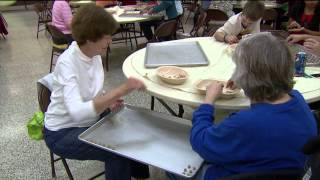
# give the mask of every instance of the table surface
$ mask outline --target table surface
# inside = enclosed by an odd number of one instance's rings
[[[263,1],[265,5],[265,8],[269,9],[278,8],[282,7],[282,4],[280,4],[275,1]],[[246,1],[234,1],[230,2],[232,3],[234,8],[243,8],[244,5]]]
[[[123,64],[123,72],[126,77],[135,77],[142,80],[145,84],[147,88],[147,92],[156,97],[173,102],[194,107],[198,106],[203,102],[204,96],[199,93],[194,87],[195,83],[201,79],[214,79],[226,81],[230,78],[234,70],[235,66],[231,58],[230,49],[228,44],[217,42],[213,37],[203,37],[199,38],[193,38],[178,40],[176,41],[198,41],[209,61],[209,66],[193,67],[182,67],[189,75],[187,81],[181,85],[171,85],[163,82],[157,77],[154,68],[144,68],[144,61],[146,49],[141,49],[128,56]],[[313,78],[295,77],[296,84],[294,88],[300,91],[308,103],[320,100],[320,78]],[[215,103],[216,108],[221,109],[225,109],[236,110],[245,108],[250,105],[249,99],[244,94],[242,90],[239,95],[231,99],[218,99]],[[306,73],[320,73],[320,67],[306,67]],[[175,41],[170,41],[169,43]]]
[[[108,8],[105,8],[106,11],[112,14],[115,20],[120,24],[126,24],[131,23],[148,21],[156,19],[161,19],[163,16],[163,14],[159,13],[161,14],[147,15],[143,15],[135,17],[122,17],[119,15],[123,14],[126,10],[133,10],[137,8],[134,4],[133,6],[120,6],[122,7],[116,6]]]

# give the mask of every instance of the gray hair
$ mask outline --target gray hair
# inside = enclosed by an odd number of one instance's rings
[[[292,90],[294,83],[293,79],[294,73],[294,62],[288,48],[285,44],[269,33],[258,33],[240,41],[233,56],[233,60],[236,65],[235,71],[232,77],[237,86],[241,87],[249,98],[254,101],[261,102],[266,100],[271,101],[278,99],[281,94],[290,92]]]

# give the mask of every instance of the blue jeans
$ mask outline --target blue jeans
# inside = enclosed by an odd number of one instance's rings
[[[106,179],[111,180],[131,180],[131,176],[138,178],[149,178],[149,171],[148,166],[128,159],[115,154],[96,147],[85,143],[79,140],[78,136],[88,128],[85,128],[70,128],[62,129],[58,131],[51,131],[45,128],[45,134],[44,138],[46,143],[48,147],[53,153],[65,158],[69,159],[84,160],[97,160],[105,162],[105,173]]]

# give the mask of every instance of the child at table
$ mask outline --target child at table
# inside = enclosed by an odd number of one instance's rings
[[[249,34],[257,33],[260,32],[260,25],[261,19],[264,13],[265,8],[263,3],[259,1],[248,1],[241,12],[231,17],[223,26],[218,29],[214,35],[215,39],[218,41],[227,43],[231,44],[235,43],[239,43],[238,42],[242,35]]]

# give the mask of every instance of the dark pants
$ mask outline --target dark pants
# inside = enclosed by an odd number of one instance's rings
[[[153,36],[153,33],[151,28],[154,27],[154,31],[161,23],[162,22],[164,21],[161,20],[153,20],[155,21],[151,21],[141,22],[140,25],[141,29],[144,34],[144,35],[148,41],[152,40]]]
[[[60,156],[68,159],[85,160],[97,160],[105,162],[105,173],[106,179],[111,180],[130,180],[132,176],[136,178],[149,178],[149,171],[148,166],[128,159],[115,154],[85,143],[79,140],[78,136],[88,128],[70,128],[62,129],[58,131],[51,131],[45,128],[45,134],[44,138],[47,145],[52,152]]]

